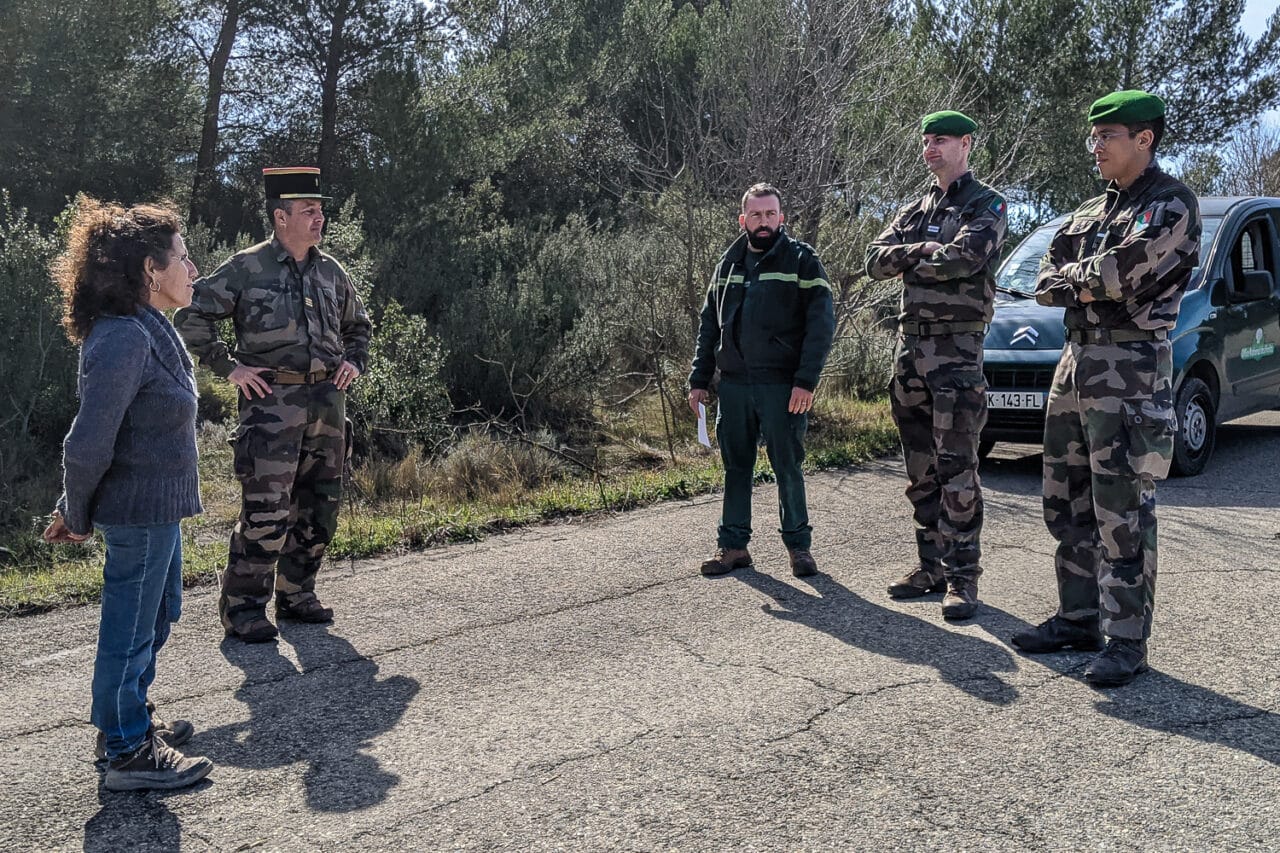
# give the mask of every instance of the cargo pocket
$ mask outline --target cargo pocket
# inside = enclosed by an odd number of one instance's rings
[[[1148,475],[1156,479],[1164,479],[1169,471],[1172,459],[1176,429],[1176,421],[1171,407],[1148,400],[1122,403],[1122,410],[1126,447],[1126,452],[1119,457],[1127,472],[1137,476]]]
[[[938,432],[955,432],[974,434],[980,433],[986,422],[986,380],[981,372],[957,372],[945,379],[945,384],[934,389],[934,430]]]
[[[254,440],[253,431],[244,425],[239,425],[228,440],[233,452],[233,467],[235,475],[239,480],[243,481],[253,476],[255,454],[253,444]]]

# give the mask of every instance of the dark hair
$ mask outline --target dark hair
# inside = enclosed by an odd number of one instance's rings
[[[273,198],[267,200],[266,207],[267,219],[273,230],[275,226],[274,212],[277,210],[282,210],[287,214],[292,214],[293,204],[293,199],[287,199]]]
[[[782,198],[781,194],[777,188],[771,184],[766,182],[759,182],[754,184],[745,191],[741,201],[741,208],[744,212],[747,203],[749,199],[758,197],[773,196],[778,199],[779,211],[782,207]]]
[[[63,295],[64,313],[63,324],[71,341],[79,344],[88,335],[96,319],[105,314],[132,316],[148,299],[144,262],[149,257],[161,269],[168,268],[174,237],[181,231],[181,220],[175,207],[168,201],[138,205],[128,208],[81,196],[72,220],[66,248],[51,264],[51,276]]]
[[[1135,135],[1144,130],[1150,130],[1153,134],[1153,140],[1150,151],[1154,157],[1165,132],[1165,121],[1164,117],[1159,117],[1150,121],[1134,123],[1125,125],[1128,130]]]

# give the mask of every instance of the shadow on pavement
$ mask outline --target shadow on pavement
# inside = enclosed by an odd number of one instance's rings
[[[1136,726],[1189,738],[1252,754],[1266,761],[1280,765],[1280,715],[1239,701],[1207,688],[1183,681],[1153,668],[1124,687],[1103,689],[1097,692],[1106,700],[1094,703],[1098,712]],[[1065,651],[1060,653],[1021,656],[1051,670],[1083,682],[1083,671],[1094,654],[1090,652]],[[1001,642],[1008,642],[1014,633],[1033,626],[998,608],[983,605],[978,617],[984,629]]]
[[[169,796],[179,796],[201,792],[212,785],[207,779],[188,789],[169,792],[111,792],[102,787],[100,777],[98,795],[101,808],[85,825],[83,850],[87,853],[115,853],[122,850],[179,851],[182,847],[182,835],[180,821],[164,804],[163,799]]]
[[[300,664],[300,670],[281,654],[276,644],[247,645],[232,639],[224,640],[221,650],[228,661],[245,671],[245,681],[234,695],[249,708],[249,720],[213,729],[199,737],[201,749],[216,763],[249,769],[266,769],[307,762],[303,778],[308,807],[318,811],[347,812],[381,803],[400,780],[367,752],[374,738],[396,726],[420,688],[420,682],[402,675],[378,680],[379,666],[325,626],[281,624],[281,638],[293,646]]]
[[[1271,763],[1280,765],[1280,715],[1239,701],[1204,687],[1186,682],[1162,672],[1151,670],[1126,687],[1101,691],[1106,700],[1094,704],[1099,712],[1137,726],[1246,752]]]
[[[938,624],[877,605],[857,595],[824,573],[804,579],[817,594],[811,594],[752,569],[734,571],[731,576],[773,599],[782,609],[764,603],[761,610],[776,618],[797,623],[829,635],[851,646],[909,664],[934,667],[943,681],[982,701],[1006,706],[1018,698],[1016,688],[1000,679],[995,672],[1011,672],[1017,669],[1012,654],[1005,648],[969,635],[948,630]],[[939,596],[930,596],[918,602],[940,621]]]

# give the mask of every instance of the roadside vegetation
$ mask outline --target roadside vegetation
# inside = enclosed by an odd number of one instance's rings
[[[358,464],[351,473],[336,538],[329,551],[328,564],[460,542],[467,542],[526,525],[632,509],[667,500],[684,500],[719,489],[723,476],[718,454],[696,444],[693,421],[682,422],[674,455],[667,450],[659,412],[652,406],[615,425],[614,443],[583,449],[560,443],[548,432],[510,437],[478,428],[465,431],[444,454],[433,458],[416,449],[399,459],[381,458]],[[7,566],[0,572],[0,615],[20,615],[96,600],[101,591],[102,543],[97,536],[84,545],[50,547],[36,541],[42,519],[33,519],[29,529],[8,538]],[[204,515],[184,523],[184,581],[188,586],[214,582],[226,559],[227,539],[239,510],[239,486],[232,476],[228,423],[205,422],[199,432]],[[811,471],[846,466],[888,452],[896,446],[896,435],[885,399],[859,400],[820,394],[811,421],[807,469]],[[772,482],[772,473],[762,448],[756,482]],[[708,531],[708,548],[713,548],[713,531]]]

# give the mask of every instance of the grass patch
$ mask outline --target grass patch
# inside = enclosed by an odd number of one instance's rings
[[[447,543],[476,541],[492,534],[545,521],[636,508],[668,500],[686,499],[720,489],[724,480],[719,456],[696,445],[691,421],[679,422],[673,461],[658,417],[643,411],[609,432],[608,443],[585,450],[554,446],[554,437],[543,434],[521,442],[497,441],[487,436],[465,435],[446,456],[432,460],[414,454],[398,462],[375,462],[356,470],[328,556],[352,559],[399,553]],[[25,614],[97,600],[102,589],[103,544],[97,537],[82,545],[45,546],[37,541],[38,524],[31,531],[7,540],[0,575],[0,614]],[[206,514],[183,524],[184,582],[187,586],[213,582],[226,563],[227,538],[239,512],[239,487],[232,475],[227,427],[208,423],[200,431],[202,498]],[[863,401],[819,396],[810,424],[805,469],[809,472],[852,465],[895,449],[899,440],[885,400]],[[757,483],[774,480],[763,451],[755,473]]]

